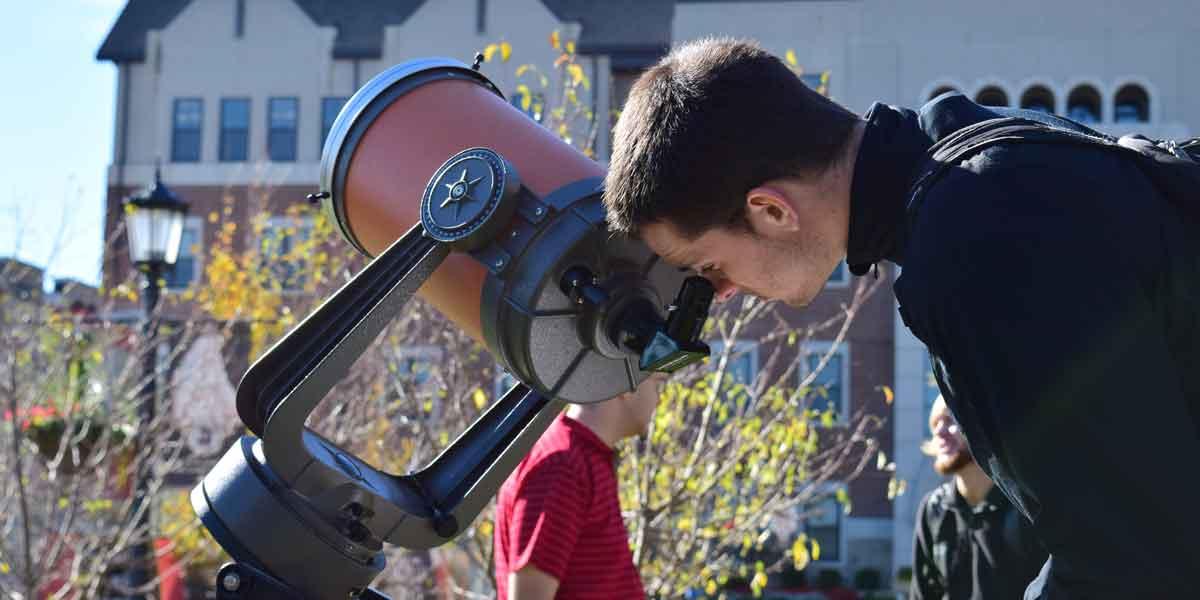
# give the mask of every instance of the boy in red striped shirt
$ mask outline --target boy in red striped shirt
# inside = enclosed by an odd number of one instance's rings
[[[501,488],[497,501],[494,552],[496,582],[500,600],[585,599],[643,599],[645,592],[630,551],[627,531],[621,517],[616,482],[614,444],[623,439],[644,433],[653,417],[664,376],[655,374],[643,382],[636,391],[596,404],[573,405],[556,419]]]

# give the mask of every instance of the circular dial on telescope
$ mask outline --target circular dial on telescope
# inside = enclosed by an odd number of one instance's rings
[[[424,227],[434,239],[452,245],[461,250],[475,249],[490,241],[492,234],[512,216],[516,177],[510,165],[496,153],[486,148],[471,148],[452,157],[435,173],[427,187],[422,202],[421,220]]]

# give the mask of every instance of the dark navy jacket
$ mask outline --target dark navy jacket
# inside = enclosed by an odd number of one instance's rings
[[[1200,564],[1200,390],[1200,232],[1188,230],[1134,162],[1111,151],[1074,146],[1026,144],[992,147],[956,166],[926,193],[918,210],[908,211],[910,185],[927,164],[926,151],[933,142],[962,127],[1001,114],[954,93],[934,99],[917,113],[880,104],[872,108],[855,167],[847,261],[858,274],[884,258],[903,266],[894,287],[903,321],[930,350],[942,393],[964,430],[978,463],[1032,522],[1052,556],[1028,598],[1176,597],[1194,592]],[[1070,121],[1033,113],[1022,115],[1070,128],[1084,129]]]
[[[910,600],[988,600],[1021,597],[1028,582],[1035,578],[1048,555],[1028,522],[1009,502],[998,487],[993,487],[979,505],[972,506],[959,494],[952,479],[931,491],[921,502],[914,532],[913,573]]]

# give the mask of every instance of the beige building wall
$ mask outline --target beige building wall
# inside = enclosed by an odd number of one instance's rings
[[[1163,0],[1150,6],[1129,2],[1089,2],[1074,0],[1048,3],[1024,0],[1006,3],[1003,10],[991,10],[970,2],[865,0],[810,2],[682,2],[677,5],[672,37],[674,43],[709,35],[730,35],[756,38],[770,51],[782,54],[792,48],[805,69],[832,71],[830,95],[853,110],[863,112],[876,100],[909,107],[920,106],[938,86],[951,85],[972,96],[989,83],[1001,86],[1015,105],[1022,90],[1038,82],[1055,91],[1057,112],[1065,113],[1068,92],[1079,84],[1091,84],[1101,93],[1103,122],[1098,127],[1117,134],[1138,131],[1158,137],[1186,137],[1200,131],[1200,115],[1194,110],[1200,87],[1192,60],[1194,40],[1200,32],[1200,13],[1189,0]],[[1149,124],[1112,124],[1112,105],[1117,90],[1126,83],[1141,84],[1151,97]]]

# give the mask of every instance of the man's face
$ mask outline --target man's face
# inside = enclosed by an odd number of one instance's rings
[[[948,475],[956,473],[973,461],[959,425],[943,401],[939,400],[935,404],[930,416],[930,427],[933,437],[930,444],[930,448],[934,455],[934,468],[939,474]]]
[[[830,274],[807,256],[800,241],[765,237],[743,228],[727,227],[713,227],[693,240],[686,239],[671,223],[655,222],[640,227],[640,238],[668,264],[694,270],[711,281],[716,289],[716,300],[722,303],[742,291],[764,299],[778,300],[796,307],[807,306],[823,287]]]

